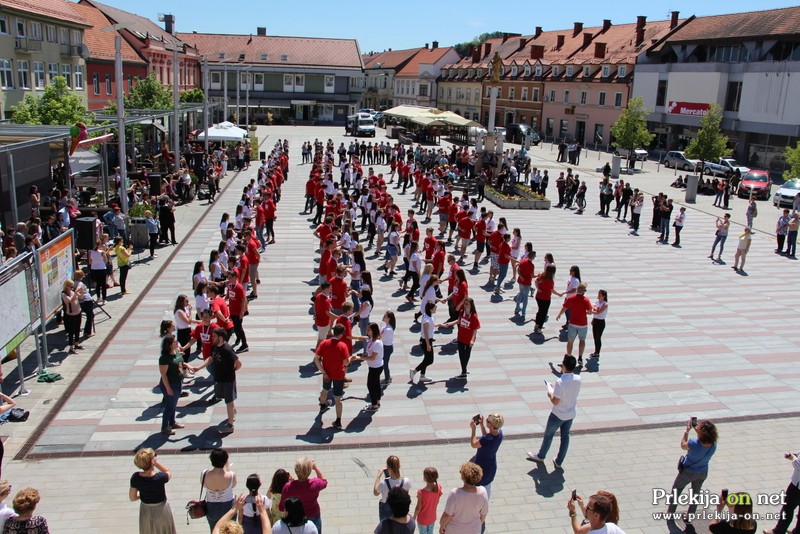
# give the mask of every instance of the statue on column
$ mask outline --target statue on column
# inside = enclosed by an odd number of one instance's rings
[[[500,77],[502,66],[502,60],[497,51],[495,51],[494,55],[491,61],[491,83],[495,84],[500,82]]]

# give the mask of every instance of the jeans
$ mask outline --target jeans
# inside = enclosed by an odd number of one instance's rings
[[[718,243],[720,245],[719,256],[721,256],[723,252],[725,242],[727,238],[727,235],[716,235],[715,240],[712,246],[711,253],[712,257]]]
[[[690,484],[692,492],[696,495],[699,493],[708,474],[707,472],[695,472],[685,469],[681,472],[679,472],[673,484],[672,489],[676,490],[678,495],[680,495],[685,487]],[[690,504],[687,510],[689,514],[693,514],[696,510],[697,506],[696,504]],[[677,507],[677,504],[671,504],[668,508],[668,513],[674,513]]]
[[[221,502],[212,502],[206,501],[207,509],[206,518],[211,529],[213,532],[214,527],[219,520],[233,507],[234,501]]]
[[[796,256],[796,245],[797,241],[798,233],[797,231],[789,231],[788,234],[786,254],[788,256]]]
[[[429,525],[422,525],[418,523],[417,524],[417,530],[418,534],[435,534],[434,528],[435,524],[435,521]]]
[[[383,369],[384,379],[387,380],[391,379],[391,375],[389,367],[389,362],[394,349],[393,345],[384,345],[384,362]]]
[[[530,285],[519,284],[519,292],[515,299],[516,304],[515,308],[515,312],[520,311],[523,318],[526,314],[527,307],[530,294]]]
[[[665,241],[669,241],[669,236],[670,220],[666,217],[662,217],[660,224],[660,231],[661,235],[660,236],[661,240]]]
[[[260,225],[256,226],[256,236],[261,245],[262,248],[266,247],[266,240],[264,236],[265,226],[266,225]]]
[[[318,534],[322,534],[322,524],[321,515],[312,518],[308,518],[308,520],[312,522],[317,528]]]
[[[542,443],[537,457],[544,459],[552,443],[556,431],[560,429],[560,444],[558,453],[555,462],[560,465],[565,459],[569,446],[570,439],[569,434],[573,421],[572,419],[563,421],[551,413],[548,419]]]
[[[716,194],[714,203],[712,204],[715,206],[720,206],[720,205],[722,201],[723,192],[722,191],[718,191]]]
[[[508,273],[509,263],[499,263],[498,277],[496,287],[499,291],[503,286],[503,282]]]
[[[167,430],[170,426],[175,424],[176,410],[182,387],[182,383],[181,381],[170,383],[170,387],[172,390],[173,395],[168,395],[162,379],[159,385],[162,392],[164,409],[162,417],[162,430]],[[226,511],[230,509],[229,507]]]
[[[350,288],[355,291],[360,295],[360,292],[362,283],[360,279],[356,280],[351,280]],[[360,306],[360,298],[356,295],[352,295],[352,299],[354,310],[359,310]]]
[[[467,372],[467,367],[471,356],[472,346],[461,342],[458,342],[457,346],[458,350],[458,354],[461,367],[461,374],[466,376]]]
[[[383,370],[383,366],[379,367],[368,367],[367,387],[371,402],[374,405],[380,404],[382,394],[380,384],[380,376]]]
[[[542,328],[546,320],[550,305],[551,305],[551,299],[546,299],[548,300],[536,298],[538,309],[535,319],[535,323],[538,328]]]
[[[674,244],[676,245],[680,245],[680,233],[683,227],[681,226],[675,226],[675,239]]]

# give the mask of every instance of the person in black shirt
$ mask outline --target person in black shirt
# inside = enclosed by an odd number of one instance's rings
[[[674,208],[672,199],[667,199],[666,203],[662,204],[661,208],[660,227],[660,237],[658,242],[665,244],[669,242],[669,231],[671,219],[671,214]]]
[[[213,362],[214,366],[214,394],[217,399],[224,399],[226,404],[227,420],[220,429],[220,433],[229,434],[234,431],[235,407],[234,403],[237,397],[236,382],[236,371],[240,369],[242,364],[233,348],[226,341],[226,331],[221,328],[215,328],[212,332],[212,356],[201,365],[192,369],[196,372],[206,367]]]
[[[166,497],[165,486],[171,478],[171,473],[169,469],[159,462],[152,448],[143,448],[136,452],[134,459],[135,465],[143,471],[134,473],[130,480],[129,498],[133,502],[140,500],[139,528],[141,533],[175,533],[176,529],[171,509]]]

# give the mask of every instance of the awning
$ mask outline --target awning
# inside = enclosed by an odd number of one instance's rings
[[[213,126],[208,129],[208,139],[212,141],[241,141],[247,133],[246,130],[242,129],[227,121],[226,121]],[[202,132],[196,136],[198,140],[205,140],[205,132]]]
[[[287,109],[291,108],[291,104],[290,100],[274,99],[262,99],[254,100],[252,97],[248,105],[244,101],[240,101],[240,107],[243,108],[247,107],[252,108],[276,108]],[[234,102],[228,105],[229,108],[236,108],[236,103]]]
[[[481,126],[477,122],[463,117],[451,111],[444,111],[434,108],[426,107],[401,105],[382,112],[388,116],[393,116],[405,118],[416,123],[426,125],[445,125],[462,127],[475,126]],[[434,120],[438,124],[432,124]]]
[[[409,120],[414,123],[422,125],[427,127],[434,126],[445,126],[445,123],[435,118],[429,117],[417,116],[419,117],[411,117]]]
[[[101,156],[92,150],[77,149],[74,154],[69,157],[69,160],[71,175],[74,175],[95,167],[101,163]]]
[[[294,105],[307,105],[311,106],[316,104],[316,101],[312,100],[291,100],[291,104]]]

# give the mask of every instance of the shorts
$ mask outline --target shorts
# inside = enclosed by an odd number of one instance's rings
[[[479,252],[483,253],[485,250],[485,241],[477,241],[476,244],[476,250]]]
[[[448,220],[448,214],[446,213],[439,213],[439,219],[440,223],[446,223]]]
[[[333,389],[332,393],[335,398],[340,398],[344,396],[344,379],[340,380],[323,380],[322,390],[329,391]]]
[[[396,245],[390,244],[388,244],[386,250],[386,259],[389,260],[398,256],[398,251]]]
[[[490,255],[491,263],[491,268],[497,270],[495,269],[499,269],[499,254],[497,253],[492,252]]]
[[[237,390],[235,380],[230,382],[214,382],[214,396],[219,399],[223,399],[226,404],[233,403],[237,398]]]
[[[568,326],[568,339],[571,340],[575,339],[576,335],[580,340],[585,340],[587,335],[588,329],[588,325],[584,326],[577,326],[570,323]]]
[[[331,328],[331,324],[327,324],[329,325],[321,326],[317,325],[318,333],[318,340],[320,341],[324,341],[328,336],[328,332],[329,332]]]
[[[452,232],[453,231],[456,229],[457,221],[450,221],[448,222],[449,226],[449,228]]]

